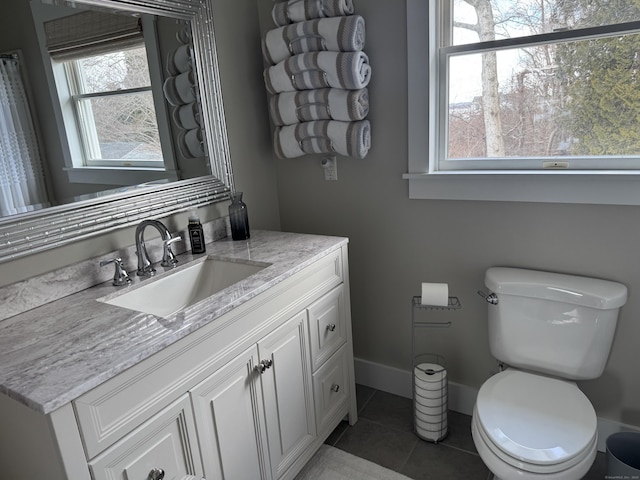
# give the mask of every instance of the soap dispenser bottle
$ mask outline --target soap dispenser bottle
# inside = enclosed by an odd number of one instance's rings
[[[193,211],[189,217],[188,226],[188,230],[190,239],[192,254],[200,254],[206,251],[204,235],[203,228],[199,219],[196,213]]]
[[[232,192],[230,195],[231,203],[229,206],[229,215],[231,231],[233,240],[245,240],[250,238],[250,233],[247,208],[246,204],[242,201],[243,193],[241,192]]]

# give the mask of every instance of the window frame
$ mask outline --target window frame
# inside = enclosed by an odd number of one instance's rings
[[[438,128],[440,124],[435,109],[429,107],[435,102],[443,101],[440,89],[442,78],[437,65],[438,57],[434,49],[438,47],[437,39],[439,18],[435,9],[444,1],[407,0],[408,116],[408,172],[402,177],[409,181],[409,198],[420,199],[477,200],[498,201],[640,205],[640,170],[594,170],[590,169],[554,170],[502,170],[496,169],[474,170],[439,170],[435,163],[439,150],[434,138],[441,134]],[[425,130],[431,133],[425,136]],[[423,85],[430,85],[426,90]]]
[[[164,160],[122,159],[109,159],[101,158],[100,146],[95,126],[95,120],[90,106],[82,100],[115,96],[122,96],[134,93],[147,92],[153,93],[151,84],[141,87],[91,93],[85,93],[83,88],[84,82],[83,77],[84,73],[80,64],[80,60],[75,59],[63,62],[64,69],[70,94],[69,99],[71,103],[83,153],[83,167],[108,167],[117,168],[140,167],[165,171],[165,165]],[[147,48],[142,40],[139,45]],[[121,50],[113,50],[117,52]]]

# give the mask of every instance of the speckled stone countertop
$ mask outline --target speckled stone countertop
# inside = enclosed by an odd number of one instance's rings
[[[130,287],[115,287],[107,282],[0,321],[0,392],[42,413],[49,413],[130,367],[138,363],[275,285],[345,244],[347,238],[276,232],[254,231],[249,241],[220,240],[207,245],[207,254],[193,256],[189,253],[179,256],[179,268],[185,268],[205,256],[213,256],[242,261],[267,263],[269,266],[244,280],[194,305],[166,318],[162,318],[107,304],[97,300],[127,289],[136,288],[148,281],[135,278]],[[159,271],[154,279],[172,273]]]

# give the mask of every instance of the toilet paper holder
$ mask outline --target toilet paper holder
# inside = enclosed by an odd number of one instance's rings
[[[421,296],[413,296],[412,299],[412,303],[417,307],[422,309],[439,310],[455,310],[461,308],[461,304],[457,296],[448,296],[448,305],[446,306],[422,304]]]

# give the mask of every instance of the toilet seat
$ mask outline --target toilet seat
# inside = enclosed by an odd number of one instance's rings
[[[594,409],[589,401],[574,383],[541,375],[509,369],[491,377],[480,389],[474,411],[474,421],[478,434],[489,449],[504,462],[524,471],[542,474],[556,472],[567,469],[581,462],[593,452],[597,442],[597,421]]]

